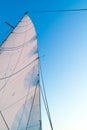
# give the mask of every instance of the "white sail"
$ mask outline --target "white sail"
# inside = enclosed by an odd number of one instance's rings
[[[40,120],[41,122],[40,115],[40,101],[39,96],[40,98],[39,89],[39,81],[38,66],[38,62],[37,43],[36,33],[34,27],[29,17],[26,14],[19,23],[0,48],[0,130],[7,130],[9,127],[9,130],[40,130]]]

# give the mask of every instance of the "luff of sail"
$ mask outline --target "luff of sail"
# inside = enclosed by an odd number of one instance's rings
[[[9,127],[9,130],[41,130],[40,121],[41,121],[40,112],[40,98],[39,81],[38,66],[38,62],[37,43],[36,34],[33,23],[27,15],[25,15],[22,19],[17,26],[9,36],[3,44],[0,49],[0,113],[1,111],[0,118],[0,130],[7,130]],[[3,118],[4,116],[4,120]]]

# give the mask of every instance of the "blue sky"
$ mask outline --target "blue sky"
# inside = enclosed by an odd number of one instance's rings
[[[46,90],[52,119],[54,128],[54,130],[87,130],[87,95],[87,12],[73,12],[51,13],[42,13],[44,14],[37,13],[33,13],[29,12],[29,16],[30,16],[35,26],[37,34],[40,56],[46,55],[44,56],[46,57],[42,58],[41,57],[41,62],[43,73]],[[17,0],[13,1],[11,0],[5,1],[7,0],[1,0],[0,3],[0,14],[1,18],[0,25],[0,35],[2,36],[6,35],[9,30],[9,28],[4,25],[3,22],[7,20],[9,22],[14,25],[18,22],[16,21],[19,20],[25,11],[43,10],[47,9],[48,10],[62,9],[83,8],[87,8],[87,1],[85,0],[46,0],[42,1],[38,0],[37,1],[33,0],[32,1],[26,0]],[[50,130],[45,111],[42,104],[43,129],[44,130]],[[2,40],[0,36],[0,38],[0,43]]]

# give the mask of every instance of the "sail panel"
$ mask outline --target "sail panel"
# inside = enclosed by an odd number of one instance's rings
[[[39,130],[40,128],[40,102],[39,95],[40,91],[39,88],[39,84],[38,61],[39,60],[37,48],[37,41],[36,34],[33,23],[27,15],[26,14],[23,18],[7,39],[0,48],[0,110],[2,113],[7,123],[10,130],[26,130],[24,129],[31,130]],[[4,121],[0,115],[0,128],[1,130],[5,130],[6,128],[5,122]]]

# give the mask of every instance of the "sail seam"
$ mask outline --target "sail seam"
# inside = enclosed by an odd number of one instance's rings
[[[18,103],[23,100],[26,96],[25,94],[25,96],[21,98],[14,103],[10,105],[5,108],[4,108],[0,111],[4,111],[10,108]]]
[[[4,49],[4,47],[0,47],[0,51],[12,51],[17,50],[21,48],[30,43],[31,43],[33,37],[28,41],[19,46],[14,47],[10,47],[9,49],[9,47],[5,47]]]
[[[22,32],[18,32],[18,33],[14,31],[11,33],[15,34],[13,33],[18,34],[24,33],[31,30],[33,27],[33,25],[31,28]]]
[[[37,57],[37,58],[32,61],[32,62],[28,64],[18,71],[8,76],[0,78],[0,80],[4,80],[5,79],[13,76],[25,69],[35,61],[38,60],[39,57]]]
[[[23,26],[19,25],[18,24],[17,29],[19,27],[23,27],[28,26],[32,24],[32,22],[31,22],[28,24]]]
[[[12,73],[13,74],[20,60],[20,58],[22,54],[24,46],[23,46],[19,55],[17,61],[13,70]],[[9,81],[11,77],[9,77],[5,83],[2,88],[5,88]],[[6,81],[6,77],[5,75],[5,79]],[[25,36],[26,36],[26,35],[25,34]],[[24,40],[25,40],[25,39],[24,38]]]

